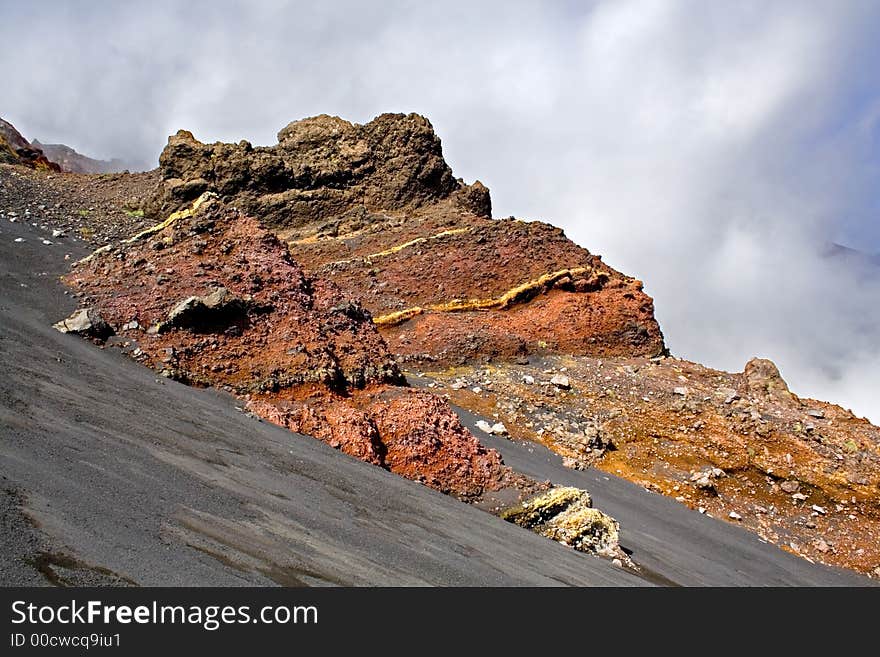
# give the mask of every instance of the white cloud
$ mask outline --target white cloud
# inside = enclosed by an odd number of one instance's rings
[[[647,283],[670,346],[677,355],[736,370],[753,354],[774,358],[796,392],[836,401],[880,422],[880,290],[877,282],[820,257],[824,242],[845,237],[866,250],[880,251],[877,145],[880,73],[875,72],[880,6],[869,2],[758,2],[712,3],[684,0],[602,0],[591,3],[384,3],[382,12],[367,3],[215,2],[171,3],[23,3],[11,6],[7,24],[18,23],[20,38],[0,41],[0,57],[9,63],[1,113],[32,138],[65,141],[90,154],[155,159],[167,135],[184,126],[201,138],[270,143],[287,121],[325,111],[363,122],[382,111],[418,111],[431,117],[457,174],[489,184],[497,214],[544,219],[565,227],[571,237]]]

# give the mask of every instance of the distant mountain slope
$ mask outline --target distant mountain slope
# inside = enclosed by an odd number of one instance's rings
[[[30,145],[40,150],[53,162],[57,163],[63,171],[75,173],[114,173],[121,172],[128,168],[123,160],[116,158],[108,161],[91,158],[79,153],[75,149],[63,144],[44,144],[35,139]]]
[[[853,266],[866,268],[870,271],[875,271],[880,276],[880,253],[870,254],[863,251],[835,243],[831,243],[825,251],[825,256]]]

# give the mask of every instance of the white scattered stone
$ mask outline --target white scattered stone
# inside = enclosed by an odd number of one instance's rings
[[[734,511],[730,511],[728,515],[730,519],[739,521],[742,520],[742,516],[736,512]]]
[[[784,492],[789,493],[797,493],[800,487],[799,482],[792,480],[788,480],[781,483],[780,487]]]
[[[824,507],[814,504],[810,508],[817,513],[822,515],[826,515],[827,511],[828,510]]]
[[[686,396],[688,393],[688,388],[679,386],[674,388],[673,391],[674,394],[682,396]]]
[[[823,419],[825,416],[823,411],[818,409],[811,409],[807,411],[807,415],[811,417],[819,419]]]
[[[482,392],[482,388],[478,386],[476,386],[471,389],[473,393],[478,394],[479,394]]]
[[[497,422],[490,427],[490,433],[497,435],[506,435],[508,432],[504,424],[500,422]]]
[[[64,232],[61,230],[56,229],[52,231],[52,237],[55,238],[59,238],[63,236],[64,236]]]
[[[569,389],[571,386],[570,381],[568,377],[562,374],[556,374],[551,378],[550,383],[556,387],[562,389]]]
[[[797,501],[804,501],[807,499],[807,495],[798,492],[798,493],[793,493],[792,498]]]
[[[42,242],[45,245],[51,245],[54,243],[47,239],[43,239]]]
[[[478,420],[476,423],[476,427],[485,433],[492,434],[492,427],[489,423],[484,420]]]
[[[534,377],[530,375],[524,375],[522,380],[524,384],[530,385],[534,385],[535,381]]]
[[[694,481],[694,484],[697,488],[707,490],[714,490],[715,487],[710,478],[704,474]]]
[[[456,390],[460,390],[468,386],[467,385],[464,381],[457,380],[450,385],[451,389]]]

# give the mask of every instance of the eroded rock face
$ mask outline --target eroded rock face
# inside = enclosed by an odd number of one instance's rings
[[[76,267],[66,282],[84,293],[111,326],[122,327],[134,322],[148,330],[123,331],[125,335],[138,340],[142,350],[166,375],[195,384],[227,386],[238,393],[276,391],[306,383],[319,383],[338,389],[361,387],[368,383],[395,383],[402,380],[395,361],[371,323],[369,315],[327,280],[309,277],[292,258],[283,244],[254,220],[214,204],[130,243],[104,250]]]
[[[611,356],[654,355],[666,352],[663,337],[653,313],[653,303],[638,280],[625,276],[567,238],[561,230],[545,223],[492,219],[489,190],[478,181],[469,186],[456,179],[443,157],[440,142],[427,119],[418,115],[384,114],[363,126],[325,115],[293,122],[279,132],[277,146],[256,148],[246,142],[203,144],[184,130],[171,137],[160,159],[163,180],[147,207],[147,214],[161,220],[208,192],[255,217],[284,240],[303,267],[337,283],[350,298],[358,299],[372,315],[394,353],[404,360],[447,362],[565,353]]]
[[[148,213],[158,218],[184,207],[205,191],[213,191],[271,227],[279,230],[333,233],[342,225],[362,225],[370,213],[412,209],[447,198],[463,209],[483,216],[492,213],[488,190],[480,183],[468,186],[455,179],[443,157],[440,141],[428,120],[416,114],[384,114],[364,125],[325,115],[292,122],[278,133],[278,145],[270,147],[254,147],[247,142],[204,144],[183,129],[171,137],[160,158],[163,181],[148,207]]]
[[[461,212],[444,201],[399,218],[376,223],[356,232],[335,237],[291,241],[290,248],[303,265],[330,278],[369,309],[394,353],[402,360],[454,364],[485,359],[561,353],[603,356],[657,355],[665,352],[664,338],[654,315],[653,300],[645,293],[641,282],[614,270],[595,255],[568,239],[563,231],[546,223],[491,219]]]

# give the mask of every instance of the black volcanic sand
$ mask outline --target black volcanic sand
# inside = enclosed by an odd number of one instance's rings
[[[580,472],[562,466],[562,458],[545,447],[528,441],[513,441],[503,437],[487,435],[475,426],[479,416],[453,406],[465,425],[487,446],[499,450],[507,465],[538,480],[549,480],[556,484],[580,487],[590,492],[595,507],[616,518],[621,525],[620,544],[647,578],[659,583],[687,586],[874,586],[874,581],[855,572],[810,562],[760,540],[758,536],[741,527],[700,514],[669,498],[650,491],[629,481],[591,468]],[[410,377],[410,384],[425,385],[429,379]]]
[[[56,278],[66,270],[65,252],[75,259],[84,255],[83,246],[51,238],[30,225],[0,222],[0,476],[3,490],[0,523],[0,584],[72,583],[162,585],[632,585],[651,583],[596,557],[580,554],[427,488],[337,452],[322,443],[251,418],[237,410],[235,400],[216,392],[193,389],[159,377],[114,349],[102,349],[75,336],[60,334],[50,326],[76,308]]]

